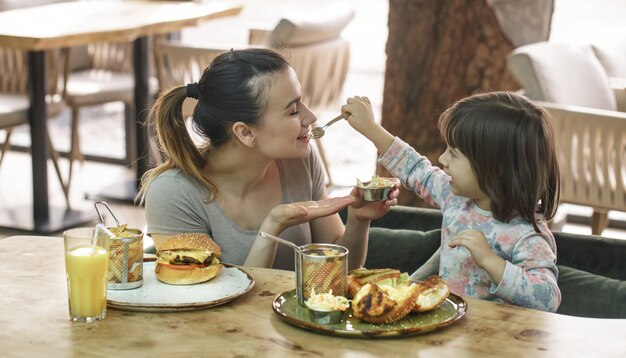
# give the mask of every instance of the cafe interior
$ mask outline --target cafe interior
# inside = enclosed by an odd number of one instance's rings
[[[293,272],[229,265],[222,273],[246,287],[224,298],[204,298],[202,291],[189,291],[187,301],[156,305],[128,303],[122,291],[108,290],[106,317],[94,323],[77,323],[67,320],[67,292],[63,262],[63,232],[74,227],[126,225],[143,231],[142,246],[149,258],[155,247],[146,232],[145,209],[134,201],[139,177],[159,161],[150,129],[141,125],[153,100],[161,90],[196,81],[212,58],[233,48],[266,47],[285,54],[299,77],[308,105],[317,116],[317,127],[336,117],[348,96],[361,95],[369,97],[377,120],[393,126],[390,106],[407,106],[389,94],[399,70],[388,63],[401,52],[391,49],[391,37],[402,35],[390,23],[413,11],[434,11],[433,1],[331,0],[211,0],[181,1],[79,0],[66,9],[67,1],[41,0],[0,0],[0,222],[1,284],[5,292],[0,303],[0,321],[9,328],[0,333],[0,340],[11,356],[56,354],[62,356],[165,353],[235,356],[467,356],[624,356],[623,332],[626,327],[626,116],[626,4],[621,0],[530,0],[523,2],[480,0],[481,5],[491,12],[507,49],[499,62],[503,75],[515,80],[516,91],[547,110],[555,120],[562,183],[560,208],[550,225],[556,239],[561,307],[553,314],[451,294],[439,309],[446,318],[411,318],[402,325],[376,325],[343,318],[341,324],[319,324],[293,302],[299,283]],[[408,200],[371,226],[366,268],[393,268],[410,274],[429,258],[440,239],[441,216],[438,210]],[[342,120],[311,144],[321,156],[330,197],[349,194],[358,178],[369,178],[377,173],[377,149]],[[5,262],[8,255],[20,255],[18,263],[36,257],[48,263],[32,272]],[[182,113],[190,117],[196,102],[187,99]],[[468,1],[454,1],[448,6],[476,6]],[[404,31],[419,31],[420,27],[408,21]],[[148,282],[145,260],[143,290]],[[476,87],[474,91],[499,90]]]

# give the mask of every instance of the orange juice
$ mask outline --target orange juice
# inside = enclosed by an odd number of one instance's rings
[[[70,309],[70,315],[73,320],[85,320],[89,321],[102,319],[106,314],[107,269],[108,257],[108,253],[106,249],[100,246],[96,246],[95,250],[90,246],[79,246],[66,251],[65,257],[66,269],[68,284],[68,293]]]

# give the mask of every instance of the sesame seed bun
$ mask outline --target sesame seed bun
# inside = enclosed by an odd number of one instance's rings
[[[156,277],[162,282],[175,285],[187,285],[199,283],[207,281],[217,276],[223,267],[220,263],[221,249],[212,239],[209,235],[198,233],[184,233],[174,235],[163,242],[157,252],[157,262],[155,268]],[[176,252],[182,250],[189,251],[183,255],[195,256],[195,254],[201,255],[200,261],[196,261],[189,264],[178,261],[174,264],[168,260],[175,256],[180,254]],[[210,256],[212,253],[212,259],[201,264],[199,262]],[[202,253],[193,252],[198,251]]]

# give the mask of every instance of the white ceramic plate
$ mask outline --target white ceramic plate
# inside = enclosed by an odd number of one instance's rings
[[[144,276],[143,285],[136,289],[124,290],[107,290],[107,307],[125,310],[136,311],[159,312],[189,311],[203,309],[227,303],[245,294],[254,287],[255,282],[252,276],[239,267],[226,264],[218,276],[207,282],[191,285],[169,285],[158,281],[154,272],[155,268],[155,262],[144,262],[143,272]]]

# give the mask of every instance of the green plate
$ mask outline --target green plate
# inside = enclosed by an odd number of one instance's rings
[[[351,308],[347,309],[339,323],[327,325],[320,325],[310,320],[308,308],[298,304],[295,290],[280,293],[273,301],[273,310],[280,318],[289,323],[302,328],[320,333],[337,336],[352,337],[383,338],[415,335],[425,333],[446,327],[464,316],[467,306],[465,300],[461,297],[451,293],[447,299],[436,309],[425,313],[411,313],[399,321],[389,324],[375,324],[364,322],[353,316]]]

